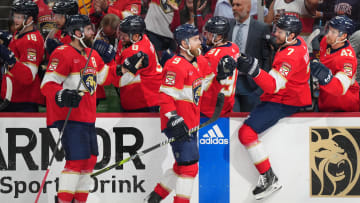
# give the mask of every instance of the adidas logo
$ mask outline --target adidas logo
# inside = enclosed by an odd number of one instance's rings
[[[224,138],[224,136],[220,129],[218,125],[217,124],[212,127],[212,128],[208,130],[208,133],[204,134],[200,140],[200,144],[227,144],[229,143],[228,139]]]

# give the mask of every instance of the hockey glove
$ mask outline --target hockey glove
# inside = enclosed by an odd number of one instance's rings
[[[0,39],[2,42],[2,44],[6,46],[7,48],[9,44],[13,37],[11,33],[10,35],[10,33],[5,31],[4,33],[4,31],[0,31]]]
[[[311,74],[318,79],[319,84],[322,85],[327,85],[332,80],[333,76],[331,70],[326,67],[326,66],[321,63],[316,59],[315,59],[310,62],[310,64]]]
[[[124,69],[125,68],[135,75],[136,73],[139,69],[147,67],[149,63],[148,55],[141,51],[128,58],[126,58],[123,64]]]
[[[14,53],[5,46],[4,45],[0,45],[0,58],[2,58],[4,62],[5,62],[11,67],[16,63],[16,59]]]
[[[64,44],[55,39],[48,38],[46,41],[46,50],[50,56],[52,52],[59,46],[63,45]]]
[[[102,40],[96,40],[94,44],[94,48],[99,54],[102,58],[105,63],[109,63],[110,62],[115,58],[116,52],[113,45],[109,44],[106,42]]]
[[[249,75],[253,77],[255,77],[260,73],[260,69],[258,64],[258,60],[255,58],[251,56],[248,56],[242,53],[241,54],[237,61],[237,67],[240,73],[244,73]]]
[[[74,107],[74,108],[78,107],[80,102],[82,98],[78,91],[75,90],[63,89],[56,93],[55,100],[56,100],[56,104],[61,107]]]
[[[188,140],[190,139],[189,132],[188,128],[184,121],[183,117],[177,115],[176,111],[170,113],[172,114],[170,117],[168,122],[167,123],[167,129],[171,136],[172,137],[179,137],[179,140],[183,140],[184,139]]]
[[[234,59],[228,55],[227,55],[223,57],[222,57],[219,62],[217,68],[217,74],[216,78],[218,82],[219,81],[227,78],[228,77],[233,75],[233,72],[236,67],[236,63]]]

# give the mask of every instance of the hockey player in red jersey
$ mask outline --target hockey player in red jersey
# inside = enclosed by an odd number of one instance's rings
[[[310,89],[308,82],[310,76],[309,63],[309,56],[307,47],[303,39],[298,36],[302,29],[302,25],[299,19],[293,16],[288,15],[284,15],[277,21],[275,35],[277,44],[281,45],[276,54],[270,72],[268,73],[260,69],[256,60],[258,59],[242,55],[237,59],[239,73],[245,73],[253,77],[254,81],[263,89],[264,93],[261,97],[261,103],[251,113],[239,130],[238,134],[240,142],[245,146],[256,168],[260,174],[258,183],[253,191],[254,199],[261,199],[266,197],[282,187],[279,182],[271,167],[268,155],[264,150],[262,144],[258,139],[258,135],[277,123],[281,118],[292,115],[300,109],[312,105]]]
[[[13,2],[11,8],[13,16],[16,32],[8,47],[4,45],[0,45],[0,58],[7,63],[9,71],[2,78],[1,98],[3,98],[12,91],[11,102],[4,111],[16,112],[38,112],[38,104],[43,104],[43,97],[40,92],[40,79],[37,73],[39,65],[43,58],[44,50],[44,42],[40,32],[36,28],[36,22],[38,14],[38,7],[32,0],[18,0]],[[10,80],[13,83],[6,82]]]
[[[171,144],[175,160],[173,167],[167,170],[162,179],[146,199],[145,201],[149,203],[157,203],[166,197],[173,189],[176,192],[173,203],[189,203],[192,193],[194,180],[198,172],[198,164],[199,154],[197,142],[197,132],[193,130],[198,127],[200,120],[200,99],[202,92],[203,70],[208,69],[208,61],[201,55],[201,44],[198,29],[188,23],[175,28],[174,36],[179,48],[179,54],[174,56],[165,63],[161,87],[160,88],[160,109],[161,129],[169,139],[175,137],[176,141]],[[218,78],[226,79],[235,68],[235,62],[231,57],[226,57],[218,62],[223,66],[218,69],[228,69],[228,66],[233,64],[234,66],[230,66],[231,71],[219,71]]]
[[[209,68],[204,71],[205,80],[204,85],[204,92],[202,97],[201,106],[201,113],[207,117],[211,117],[214,111],[216,103],[216,96],[219,92],[224,93],[225,96],[224,105],[222,109],[221,116],[229,116],[233,109],[235,92],[236,82],[238,71],[235,69],[227,79],[217,80],[216,77],[218,74],[217,65],[221,58],[227,55],[232,57],[233,59],[237,59],[239,56],[239,50],[238,46],[234,43],[227,41],[227,37],[230,27],[228,19],[224,17],[219,16],[215,16],[208,20],[205,26],[207,41],[206,40],[207,45],[214,47],[208,51],[205,56],[209,63]]]
[[[40,89],[46,97],[47,109],[47,127],[56,127],[60,130],[63,126],[70,107],[73,109],[71,113],[61,139],[65,154],[66,161],[64,169],[60,176],[59,182],[58,197],[59,203],[70,203],[73,199],[77,202],[86,202],[91,181],[90,175],[96,163],[98,152],[98,148],[95,128],[96,112],[96,88],[97,84],[103,85],[111,83],[111,74],[107,73],[114,71],[108,66],[104,64],[97,51],[93,50],[90,57],[90,48],[94,35],[90,21],[88,17],[84,15],[73,15],[67,20],[66,29],[72,38],[70,44],[61,46],[55,49],[50,58],[48,67]],[[79,91],[76,90],[81,81]],[[84,67],[89,59],[87,68]]]
[[[318,102],[319,111],[331,112],[336,111],[340,111],[359,112],[359,85],[355,80],[357,68],[357,63],[356,54],[353,49],[348,40],[347,40],[352,33],[354,26],[352,20],[346,16],[336,16],[330,20],[327,34],[322,40],[320,46],[320,61],[312,61],[310,65],[312,74],[319,79],[320,91]]]
[[[120,89],[120,99],[121,105],[125,111],[140,112],[158,112],[159,106],[159,90],[161,82],[162,72],[162,68],[159,64],[157,58],[154,47],[144,32],[145,30],[145,21],[139,16],[127,16],[121,23],[119,27],[119,36],[120,40],[118,48],[118,52],[116,58],[116,64],[122,64],[123,71],[116,71],[120,75],[118,78],[113,84]],[[130,70],[126,68],[125,59],[137,54],[140,50],[148,56],[144,61],[142,69],[132,69]]]
[[[186,202],[190,202],[194,180],[198,172],[198,163],[199,155],[197,143],[197,132],[193,133],[189,135],[189,130],[198,126],[200,119],[200,99],[202,88],[203,75],[202,70],[206,68],[207,63],[203,56],[199,56],[201,53],[201,43],[198,30],[193,25],[185,24],[176,28],[174,35],[180,49],[179,53],[167,61],[164,67],[164,71],[160,91],[160,107],[161,129],[168,138],[183,136],[182,140],[174,142],[171,144],[176,162],[174,163],[173,168],[167,170],[164,175],[162,180],[157,185],[146,201],[149,203],[155,203],[159,202],[167,196],[171,191],[175,189],[176,195],[174,198],[174,203]]]
[[[65,30],[65,26],[66,20],[69,16],[70,15],[74,15],[78,13],[78,5],[76,1],[72,0],[57,0],[52,8],[53,16],[56,24],[56,28],[52,30],[49,34],[46,39],[46,49],[49,55],[50,55],[55,48],[59,46],[64,44],[68,44],[71,42],[71,38],[67,33]]]

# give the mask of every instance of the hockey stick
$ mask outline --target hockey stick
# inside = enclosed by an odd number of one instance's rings
[[[320,29],[315,29],[309,36],[307,40],[306,39],[306,43],[308,47],[308,51],[313,51],[312,45],[312,41],[320,34]],[[314,98],[315,100],[313,85],[314,84],[313,77],[310,71],[310,79],[309,77],[310,83],[310,87],[312,101]],[[312,103],[311,110],[314,111],[315,106],[313,101]]]
[[[63,134],[72,110],[72,107],[70,107],[63,125],[58,139],[53,153],[51,157],[50,161],[45,174],[43,178],[42,183],[40,187],[36,198],[35,203],[37,203],[40,197],[41,193],[46,181],[48,175],[57,151]],[[91,57],[92,51],[93,53],[94,46],[91,46],[91,50],[90,50],[86,64],[84,68],[83,73],[86,72]],[[82,81],[81,77],[77,86],[76,91],[79,91]],[[99,29],[94,39],[94,43],[96,41],[102,29]]]
[[[131,156],[127,158],[117,162],[114,164],[100,170],[92,174],[91,173],[91,177],[94,177],[106,172],[116,167],[124,164],[132,160],[154,150],[170,143],[175,142],[175,141],[183,136],[179,137],[173,137],[166,140],[142,151]],[[189,130],[189,134],[190,134],[197,131],[202,128],[216,121],[220,116],[224,102],[224,95],[223,93],[219,93],[217,97],[217,100],[214,112],[211,118],[207,121],[203,123],[199,126],[195,128],[193,128]]]
[[[8,68],[8,64],[6,62],[2,65],[1,69],[1,73],[2,71],[1,78],[4,74],[4,78],[6,83],[6,92],[5,96],[3,100],[0,97],[0,111],[4,110],[10,103],[12,97],[13,91],[13,85],[12,81],[10,77],[11,76],[7,74],[9,70]]]

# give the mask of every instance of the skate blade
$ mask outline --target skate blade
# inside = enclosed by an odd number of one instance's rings
[[[275,192],[281,189],[282,187],[282,185],[277,182],[275,183],[268,188],[268,189],[263,192],[259,194],[255,195],[255,199],[257,200],[261,200],[261,199],[265,198]]]

